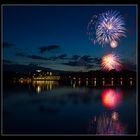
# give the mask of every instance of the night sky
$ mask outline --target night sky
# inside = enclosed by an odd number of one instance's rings
[[[136,54],[137,46],[136,23],[136,6],[96,6],[98,5],[92,6],[8,6],[4,5],[3,8],[3,56],[4,64],[12,65],[13,64],[27,65],[32,64],[40,66],[57,70],[74,71],[84,71],[95,70],[100,69],[100,61],[103,55],[113,52],[119,55],[121,59],[123,66],[128,69],[132,70],[136,70]],[[109,10],[116,10],[123,16],[125,24],[126,30],[126,37],[123,37],[120,39],[118,47],[114,49],[109,46],[102,47],[97,43],[94,45],[88,38],[87,33],[87,26],[92,16]]]

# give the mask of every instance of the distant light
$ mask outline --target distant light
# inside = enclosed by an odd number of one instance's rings
[[[37,72],[41,72],[41,70],[36,70]]]

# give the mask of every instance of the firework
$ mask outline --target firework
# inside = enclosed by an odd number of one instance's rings
[[[116,48],[118,45],[119,44],[115,41],[111,41],[110,45],[112,48]]]
[[[113,54],[108,54],[104,56],[103,56],[101,64],[102,69],[106,71],[111,71],[109,70],[115,69],[116,71],[120,71],[122,67],[121,62],[119,56],[116,55],[112,53]]]
[[[89,23],[87,28],[89,37],[90,40],[94,43],[98,42],[99,44],[103,46],[107,44],[111,44],[112,40],[113,41],[117,42],[121,37],[125,37],[125,30],[126,32],[125,25],[124,21],[121,15],[119,15],[119,12],[111,10],[98,15],[92,17],[91,21]],[[114,48],[118,46],[114,44],[115,46]]]
[[[89,23],[88,22],[87,31],[87,35],[89,36],[89,40],[94,44],[98,41],[95,39],[96,37],[96,33],[95,26],[98,19],[98,16],[96,15],[94,15],[91,19]]]

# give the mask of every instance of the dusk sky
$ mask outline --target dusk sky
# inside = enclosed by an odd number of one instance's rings
[[[57,70],[74,71],[82,71],[95,70],[100,69],[100,59],[106,54],[113,52],[120,56],[123,66],[129,69],[135,69],[136,63],[137,35],[136,37],[136,6],[100,6],[94,5],[96,6],[3,6],[3,56],[4,64],[19,64],[26,65],[33,64],[38,65],[43,67]],[[93,44],[88,38],[87,33],[87,26],[92,16],[101,13],[108,11],[109,10],[117,10],[124,19],[126,31],[126,37],[122,37],[119,42],[119,46],[114,49],[109,46],[103,47],[97,43]]]

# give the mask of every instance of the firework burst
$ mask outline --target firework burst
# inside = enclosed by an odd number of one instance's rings
[[[99,44],[103,46],[107,44],[109,44],[113,41],[117,41],[116,42],[122,37],[125,37],[125,32],[126,30],[124,21],[121,15],[119,15],[119,12],[111,10],[95,16],[94,15],[88,25],[87,29],[89,37],[90,40],[94,43],[98,42]]]
[[[101,64],[102,69],[106,71],[111,71],[109,70],[115,69],[116,71],[120,71],[122,67],[121,62],[119,56],[116,55],[112,53],[113,54],[108,54],[104,56],[103,56]]]

